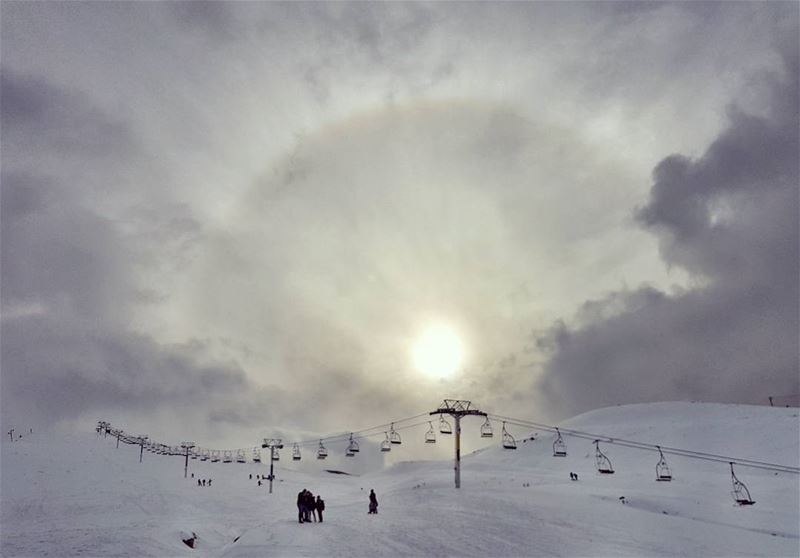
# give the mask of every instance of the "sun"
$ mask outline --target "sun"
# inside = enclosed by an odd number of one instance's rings
[[[413,346],[413,360],[415,368],[419,371],[433,378],[449,378],[461,367],[464,355],[463,345],[457,333],[450,327],[444,324],[435,324],[426,328]]]

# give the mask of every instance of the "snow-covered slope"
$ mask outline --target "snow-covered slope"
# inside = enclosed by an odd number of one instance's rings
[[[281,461],[273,495],[247,476],[266,473],[268,465],[216,464],[189,461],[196,478],[213,478],[212,487],[198,487],[195,479],[183,479],[183,458],[144,454],[144,463],[138,463],[138,448],[89,434],[64,437],[39,432],[18,442],[2,444],[1,556],[478,556],[633,556],[656,555],[723,556],[800,556],[800,476],[739,467],[736,474],[751,490],[756,506],[735,507],[730,495],[730,474],[727,464],[667,456],[675,479],[669,483],[654,482],[656,453],[609,445],[603,447],[617,471],[613,476],[594,472],[594,447],[589,440],[566,437],[568,457],[552,458],[551,435],[541,434],[511,451],[496,446],[463,458],[461,491],[453,488],[452,462],[403,462],[373,475],[355,476],[290,471]],[[797,409],[690,403],[663,403],[606,408],[576,417],[562,424],[564,428],[688,449],[798,466],[800,421]],[[303,487],[326,499],[325,523],[305,525],[297,523],[295,498]],[[380,500],[380,514],[367,516],[367,492],[374,487]],[[198,536],[195,550],[182,544],[181,535],[193,532]],[[518,428],[514,433],[520,440],[532,434]],[[580,481],[570,482],[570,471],[578,473]]]

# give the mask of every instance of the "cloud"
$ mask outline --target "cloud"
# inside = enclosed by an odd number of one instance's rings
[[[734,106],[729,112],[729,124],[698,159],[676,154],[665,158],[655,167],[649,201],[636,211],[637,222],[658,236],[661,256],[667,264],[685,269],[696,281],[697,287],[669,295],[651,287],[613,293],[606,298],[586,303],[574,326],[558,323],[537,342],[551,353],[538,386],[552,413],[563,416],[605,405],[641,401],[692,399],[765,404],[767,396],[800,392],[798,304],[800,300],[798,285],[799,238],[798,221],[798,69],[796,48],[784,49],[784,74],[767,76],[771,85],[768,116],[753,116]]]

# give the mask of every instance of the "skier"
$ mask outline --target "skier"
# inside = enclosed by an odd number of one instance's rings
[[[204,479],[202,479],[202,486],[206,486],[206,480]]]
[[[208,486],[212,486],[211,485],[212,480],[210,479],[208,479]]]
[[[249,479],[252,480],[253,476],[252,478],[252,474],[249,474]]]
[[[372,490],[371,488],[369,496],[369,509],[368,514],[377,514],[378,503],[376,495],[373,488]]]
[[[261,480],[258,480],[257,483],[259,487],[263,485],[262,484]]]
[[[199,478],[197,481],[198,486],[202,486],[201,480]]]
[[[319,495],[316,498],[316,508],[320,523],[323,522],[323,513],[322,513],[325,508],[325,504],[324,502]]]

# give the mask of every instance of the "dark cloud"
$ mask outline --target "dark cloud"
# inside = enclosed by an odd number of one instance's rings
[[[86,95],[59,87],[40,77],[18,73],[4,66],[0,71],[0,117],[3,126],[5,158],[41,157],[50,153],[65,155],[79,154],[83,157],[90,156],[95,159],[129,152],[134,147],[133,136],[123,122],[110,117],[95,107]]]
[[[788,49],[784,58],[786,74],[769,78],[772,84],[768,116],[752,116],[735,108],[730,111],[730,124],[699,158],[671,154],[655,167],[649,201],[635,213],[638,222],[658,236],[664,262],[684,269],[699,281],[696,288],[672,295],[650,288],[615,293],[603,300],[588,302],[574,327],[558,324],[538,342],[552,353],[539,386],[554,412],[562,416],[601,406],[628,402],[679,399],[764,403],[770,394],[797,393],[800,386],[798,306],[799,302],[798,157],[798,70],[796,50]]]

